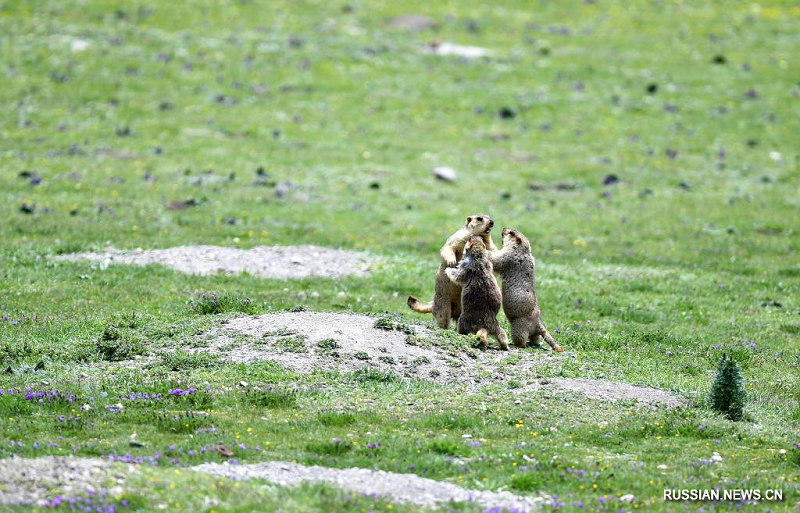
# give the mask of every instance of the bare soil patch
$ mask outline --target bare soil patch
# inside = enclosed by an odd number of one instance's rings
[[[338,469],[278,461],[243,465],[208,463],[188,468],[198,472],[240,480],[251,479],[263,479],[276,485],[291,487],[306,483],[323,483],[352,492],[383,497],[395,501],[433,508],[451,502],[474,502],[486,507],[516,508],[531,511],[544,502],[544,497],[523,497],[504,492],[469,490],[453,484],[412,475],[359,468]],[[44,505],[55,496],[79,497],[104,491],[109,495],[121,493],[128,474],[136,471],[136,465],[115,465],[96,458],[62,457],[47,456],[38,458],[9,458],[0,460],[0,505]]]
[[[41,504],[56,493],[65,496],[79,496],[102,489],[113,489],[124,482],[124,474],[112,475],[110,465],[102,460],[93,458],[61,457],[48,456],[30,459],[16,457],[0,459],[0,505]]]
[[[249,465],[236,465],[209,463],[194,467],[193,470],[236,479],[263,479],[282,486],[294,486],[304,483],[326,483],[348,491],[369,495],[374,494],[394,501],[413,504],[424,507],[435,507],[452,502],[474,502],[484,507],[532,510],[537,509],[544,502],[544,498],[516,496],[508,492],[500,492],[469,490],[453,484],[420,477],[414,474],[404,474],[359,468],[336,469],[316,466],[304,466],[296,463],[282,462],[269,462]]]
[[[353,275],[365,276],[370,274],[370,267],[378,260],[363,253],[352,251],[308,245],[300,246],[261,246],[247,249],[213,246],[182,246],[165,249],[147,250],[120,250],[109,248],[102,252],[91,252],[61,255],[59,260],[91,260],[99,262],[104,266],[116,263],[139,265],[160,264],[188,274],[206,275],[219,273],[228,274],[240,274],[244,272],[264,278],[287,279],[313,277],[334,278]]]
[[[683,404],[682,400],[666,390],[655,388],[632,385],[624,383],[593,379],[563,378],[544,378],[515,391],[517,394],[552,386],[564,391],[580,393],[591,399],[607,401],[636,401],[653,406],[677,407]]]

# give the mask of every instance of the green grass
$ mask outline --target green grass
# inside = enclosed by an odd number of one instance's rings
[[[141,476],[146,485],[127,493],[131,511],[212,511],[385,511],[390,505],[316,486],[282,490],[197,476],[181,467],[224,458],[204,448],[223,443],[241,463],[278,459],[338,467],[357,466],[417,474],[474,488],[554,494],[567,511],[599,509],[602,496],[635,494],[638,509],[666,511],[685,507],[660,501],[664,487],[783,488],[787,501],[752,508],[788,511],[798,503],[800,472],[800,345],[800,184],[796,134],[800,133],[797,45],[800,9],[790,2],[459,2],[164,2],[144,1],[123,5],[105,0],[42,2],[11,0],[0,4],[0,319],[0,386],[59,391],[42,404],[6,394],[0,397],[0,457],[54,454],[148,456],[173,453]],[[597,403],[544,390],[527,393],[519,405],[505,384],[473,394],[379,371],[301,375],[268,363],[227,364],[223,357],[190,351],[204,344],[203,334],[233,316],[293,309],[304,291],[303,309],[376,313],[376,326],[411,334],[413,325],[431,319],[408,311],[404,297],[431,298],[441,242],[474,211],[527,234],[537,261],[538,294],[547,326],[568,353],[550,359],[541,349],[512,350],[507,366],[535,357],[541,377],[593,377],[667,388],[691,402],[685,409],[655,412],[630,404]],[[54,260],[54,255],[105,248],[163,248],[195,243],[235,247],[307,243],[361,250],[383,257],[370,278],[266,280],[247,275],[189,276],[157,266],[140,267]],[[707,409],[712,374],[724,352],[738,361],[747,384],[746,421],[733,424]],[[434,40],[488,47],[494,56],[472,61],[426,55],[418,50]],[[440,23],[437,29],[419,32],[391,29],[384,20],[407,12],[426,14]],[[291,333],[274,333],[262,342],[282,351],[335,352],[335,345],[312,346]],[[477,350],[473,340],[445,333],[434,342],[454,354]],[[453,184],[434,180],[434,166],[453,166],[459,175]],[[146,391],[163,399],[123,399]],[[178,397],[168,391],[192,387],[198,392]],[[84,51],[71,50],[76,40],[90,42]],[[132,432],[145,447],[129,446]],[[706,464],[715,450],[723,462]]]

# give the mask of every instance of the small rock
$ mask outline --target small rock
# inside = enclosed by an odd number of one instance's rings
[[[456,177],[456,173],[454,169],[450,167],[436,167],[433,169],[433,173],[436,178],[440,180],[451,182],[455,181]]]
[[[609,174],[604,178],[603,183],[603,185],[610,185],[615,184],[619,182],[619,179],[617,175],[613,174]]]
[[[246,388],[248,385],[249,384],[245,381],[241,381],[237,384],[241,387]]]
[[[313,291],[310,295],[312,299],[313,298],[316,299],[320,297],[320,295],[317,291]]]
[[[473,46],[465,46],[444,42],[435,42],[430,43],[430,52],[436,55],[445,56],[453,56],[466,58],[468,59],[482,57],[489,55],[490,51],[486,48]]]
[[[516,115],[516,111],[509,107],[503,107],[498,110],[498,115],[503,119],[511,119],[515,117]]]
[[[722,462],[723,459],[721,455],[717,452],[713,452],[711,459],[711,461],[717,463]]]
[[[81,39],[71,41],[70,48],[72,52],[81,52],[85,50],[89,47],[89,42]]]

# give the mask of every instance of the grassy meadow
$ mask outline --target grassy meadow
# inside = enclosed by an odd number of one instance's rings
[[[781,488],[785,501],[740,506],[751,511],[795,511],[800,503],[800,137],[800,7],[796,2],[606,1],[520,2],[212,1],[0,0],[0,389],[23,389],[0,395],[0,458],[75,454],[141,462],[129,489],[101,501],[122,511],[232,512],[415,511],[416,507],[347,494],[323,485],[280,490],[256,481],[235,482],[193,473],[186,466],[226,459],[215,447],[232,449],[239,464],[273,460],[407,472],[472,488],[548,495],[544,511],[707,511],[738,506],[662,502],[664,488]],[[542,359],[543,377],[596,378],[664,388],[687,400],[688,406],[668,411],[536,391],[518,405],[508,387],[490,386],[478,394],[381,373],[296,373],[273,364],[228,364],[222,356],[187,353],[198,336],[231,316],[291,309],[400,314],[406,323],[432,323],[405,307],[407,295],[431,298],[440,245],[470,214],[480,212],[529,236],[537,263],[538,294],[545,321],[566,352],[554,357],[544,348],[512,349],[508,360]],[[309,244],[359,250],[382,258],[369,278],[272,280],[248,276],[190,276],[167,269],[54,260],[57,255],[107,247],[152,249],[199,244],[238,247]],[[722,353],[737,359],[748,386],[747,420],[733,423],[709,410],[706,399]],[[492,55],[472,60],[424,52],[435,41],[488,48]],[[205,314],[189,303],[213,292],[252,300]],[[407,13],[427,16],[436,26],[421,29],[394,27],[387,20]],[[455,182],[438,181],[431,173],[439,165],[456,169]],[[28,390],[47,392],[41,402],[24,398]],[[197,392],[178,396],[168,392],[191,387]],[[454,511],[481,511],[463,503]],[[44,511],[39,505],[9,511]]]

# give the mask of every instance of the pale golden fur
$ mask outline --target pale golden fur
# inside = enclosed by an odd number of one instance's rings
[[[477,235],[481,237],[489,251],[498,251],[489,234],[495,222],[488,215],[480,214],[474,214],[467,217],[462,227],[448,238],[440,252],[440,263],[435,282],[435,290],[433,302],[427,303],[421,303],[415,296],[409,296],[407,302],[409,307],[413,310],[420,313],[433,313],[438,326],[444,329],[448,328],[451,319],[457,320],[461,313],[461,286],[454,283],[448,278],[445,272],[448,267],[455,267],[463,256],[465,246],[470,237]]]

